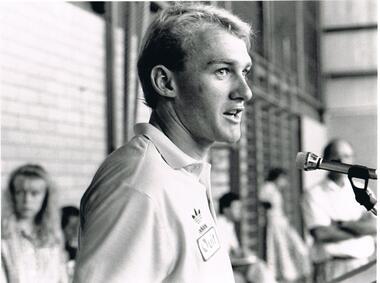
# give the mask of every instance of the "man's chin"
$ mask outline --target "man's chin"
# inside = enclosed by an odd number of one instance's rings
[[[241,133],[239,132],[240,133],[232,134],[234,133],[229,133],[225,135],[219,140],[218,141],[218,142],[231,143],[229,144],[235,143],[239,141],[241,137]]]

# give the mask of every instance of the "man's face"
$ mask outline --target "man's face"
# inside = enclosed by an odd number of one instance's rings
[[[73,215],[72,215],[68,218],[68,222],[67,224],[64,228],[63,230],[66,241],[68,242],[71,247],[77,247],[77,242],[79,226],[79,216]]]
[[[285,189],[287,188],[289,184],[288,179],[286,175],[280,175],[278,179],[277,180],[277,184],[280,189]]]
[[[182,124],[197,142],[212,143],[216,141],[227,142],[235,142],[240,138],[242,113],[244,109],[244,104],[253,96],[246,80],[246,76],[251,67],[251,60],[244,41],[226,31],[210,29],[194,34],[194,50],[191,50],[185,65],[185,70],[174,74],[178,89],[174,104],[175,110]]]
[[[232,219],[235,222],[237,222],[241,220],[242,212],[242,204],[240,200],[236,200],[232,202],[230,207],[230,211]]]
[[[353,164],[354,160],[354,155],[352,147],[346,142],[342,141],[341,141],[336,144],[333,152],[330,158],[328,159],[342,163]],[[329,176],[334,179],[335,178],[339,178],[343,179],[345,175],[340,173],[333,172],[329,172]]]
[[[346,142],[342,142],[344,141],[340,142],[336,145],[335,153],[332,159],[343,163],[352,164],[354,161],[354,155],[352,147]]]

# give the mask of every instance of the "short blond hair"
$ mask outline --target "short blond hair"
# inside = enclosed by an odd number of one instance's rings
[[[224,30],[236,36],[244,41],[248,50],[250,50],[252,30],[250,25],[228,11],[218,7],[200,4],[182,4],[184,3],[171,6],[163,10],[157,18],[150,25],[146,33],[140,50],[138,62],[138,72],[144,93],[147,105],[153,109],[156,107],[158,96],[151,83],[150,73],[153,67],[161,64],[173,71],[180,71],[184,69],[184,66],[196,32],[207,27]]]

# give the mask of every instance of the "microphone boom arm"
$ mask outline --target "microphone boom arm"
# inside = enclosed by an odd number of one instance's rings
[[[356,201],[360,204],[366,207],[367,210],[372,212],[373,214],[377,215],[377,201],[375,197],[372,192],[368,188],[368,178],[377,179],[376,169],[374,169],[359,165],[354,165],[342,163],[334,161],[325,161],[320,157],[313,153],[309,152],[298,152],[296,159],[296,167],[305,171],[320,169],[346,174],[347,174],[353,190],[354,192]],[[364,181],[364,186],[361,188],[355,185],[354,179],[360,179]]]
[[[324,161],[322,158],[311,152],[298,152],[296,159],[296,167],[305,171],[309,171],[319,169],[336,172],[340,173],[347,174],[349,170],[352,166],[358,166],[360,165],[355,165],[342,163],[334,161]],[[373,179],[377,179],[377,174],[375,169],[369,168],[362,166],[368,169],[369,178]]]

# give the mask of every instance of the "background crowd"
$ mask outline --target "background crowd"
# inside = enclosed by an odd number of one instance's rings
[[[39,165],[27,164],[18,168],[10,175],[8,187],[3,197],[1,227],[1,247],[2,263],[1,274],[2,282],[70,282],[73,274],[75,257],[77,247],[77,233],[79,222],[79,210],[72,206],[63,207],[60,211],[56,198],[56,191],[54,187],[54,183],[45,169]]]
[[[258,256],[255,251],[244,248],[238,238],[237,229],[242,216],[242,202],[237,194],[229,192],[220,197],[218,204],[219,210],[217,222],[221,237],[221,241],[229,253],[236,282],[266,283],[281,282],[313,282],[317,283],[328,282],[369,263],[376,258],[375,244],[376,236],[376,218],[356,202],[354,194],[345,175],[330,172],[321,183],[307,190],[303,200],[305,220],[307,229],[305,239],[297,232],[284,213],[282,191],[290,189],[286,170],[282,168],[272,168],[268,173],[265,184],[260,189],[259,199],[265,212],[265,252],[263,257]],[[1,274],[2,282],[72,282],[78,245],[79,209],[73,206],[66,206],[59,209],[54,184],[46,170],[41,165],[27,164],[14,170],[9,179],[8,186],[3,196],[1,241],[2,265]],[[323,151],[325,159],[349,163],[353,163],[353,149],[347,141],[337,139],[330,142]]]

